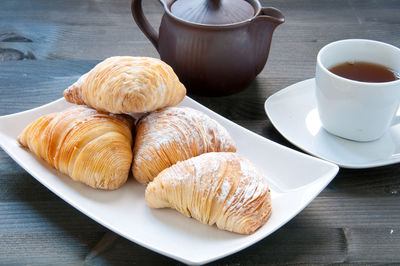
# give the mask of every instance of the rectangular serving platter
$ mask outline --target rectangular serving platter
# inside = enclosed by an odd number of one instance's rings
[[[262,137],[236,124],[186,96],[180,105],[194,108],[207,114],[225,127],[237,144],[238,152],[252,161],[259,167],[270,185],[272,200],[272,215],[264,226],[251,235],[241,235],[220,230],[213,226],[205,225],[193,219],[186,217],[171,209],[151,209],[146,203],[144,197],[145,185],[141,185],[132,178],[120,189],[113,191],[103,191],[94,189],[80,183],[76,182],[49,166],[43,161],[19,145],[16,139],[20,132],[31,122],[42,115],[63,110],[71,105],[62,98],[58,100],[34,109],[10,115],[0,117],[0,146],[22,167],[41,183],[71,205],[89,217],[118,234],[140,245],[184,263],[189,264],[204,264],[237,252],[265,238],[290,220],[308,205],[329,183],[335,176],[339,169],[337,165],[293,150]]]

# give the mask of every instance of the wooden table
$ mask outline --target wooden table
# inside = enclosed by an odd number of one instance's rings
[[[102,59],[115,55],[137,55],[158,57],[157,52],[134,23],[131,16],[129,0],[35,0],[0,0],[0,115],[5,115],[39,106],[61,97],[63,90]],[[400,263],[400,168],[398,164],[374,169],[356,170],[341,169],[334,181],[303,211],[279,230],[260,242],[242,251],[213,263],[217,265],[233,264],[237,265],[306,263],[311,264],[342,263]],[[273,127],[264,113],[263,104],[267,97],[291,84],[314,76],[315,59],[319,48],[332,41],[348,38],[364,38],[380,40],[400,47],[400,0],[375,1],[371,0],[275,0],[262,2],[264,6],[270,5],[280,9],[286,17],[286,22],[276,29],[267,66],[248,89],[241,93],[225,97],[214,98],[191,96],[196,100],[229,119],[269,139],[293,148]],[[34,179],[1,150],[0,159],[0,264],[31,264],[35,265],[86,264],[94,265],[117,264],[178,264],[173,260],[148,250],[116,235],[84,215],[60,199]],[[144,9],[154,26],[158,25],[163,11],[158,2],[146,0]]]

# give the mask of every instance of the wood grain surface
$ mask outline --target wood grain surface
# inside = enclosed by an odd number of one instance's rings
[[[0,0],[0,116],[33,108],[60,98],[63,90],[102,59],[115,55],[137,55],[158,57],[157,52],[134,23],[130,13],[130,2],[126,0]],[[396,165],[362,170],[341,169],[334,181],[303,211],[291,221],[275,233],[249,248],[210,264],[218,265],[309,264],[353,263],[370,264],[400,264],[400,166]],[[272,126],[265,114],[263,104],[267,97],[291,84],[314,76],[316,55],[320,48],[331,41],[348,38],[365,38],[383,41],[400,47],[400,0],[275,0],[262,2],[263,6],[273,6],[281,10],[286,17],[286,22],[278,27],[274,35],[267,66],[247,90],[235,95],[213,98],[190,95],[196,100],[227,118],[265,137],[294,149]],[[70,206],[40,184],[12,160],[4,151],[0,150],[0,265],[82,265],[176,265],[178,262],[148,250],[116,235]],[[156,29],[164,10],[156,0],[145,0],[143,9]]]

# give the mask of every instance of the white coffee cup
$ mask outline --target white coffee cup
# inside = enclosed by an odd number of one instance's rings
[[[400,97],[400,80],[385,82],[363,82],[347,79],[332,73],[328,70],[334,66],[347,62],[351,62],[358,61],[379,64],[400,73],[400,49],[394,46],[384,43],[376,41],[361,39],[350,39],[333,42],[320,49],[317,58],[315,82],[316,80],[316,96],[318,112],[323,128],[333,134],[348,139],[358,141],[371,141],[380,138],[389,128],[392,124],[397,111],[399,107]]]

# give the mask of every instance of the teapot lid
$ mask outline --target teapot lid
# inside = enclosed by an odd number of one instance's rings
[[[230,24],[247,20],[251,18],[255,15],[255,9],[247,0],[177,0],[171,5],[170,9],[172,14],[179,18],[193,23],[213,25]]]

